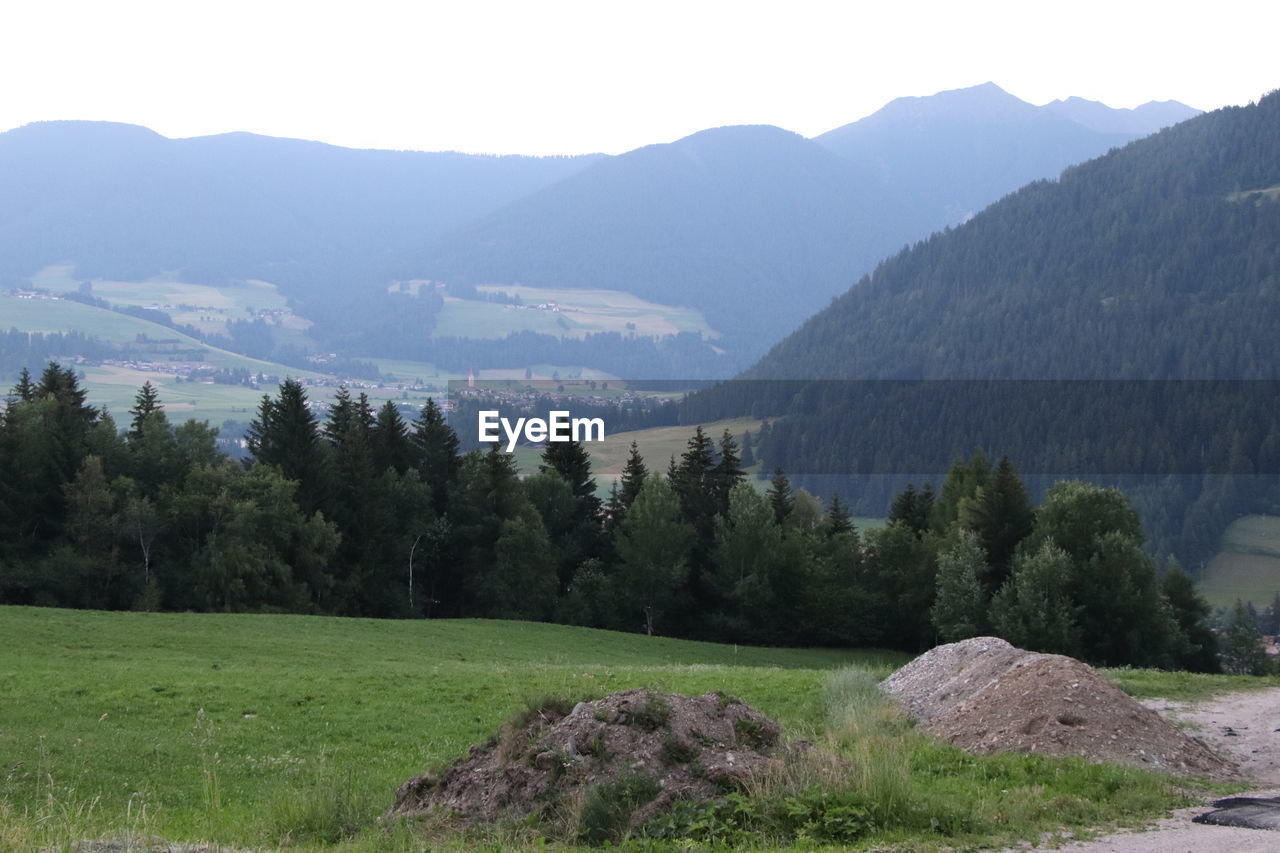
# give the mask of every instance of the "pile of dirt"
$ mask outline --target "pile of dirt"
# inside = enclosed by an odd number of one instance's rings
[[[676,800],[709,801],[741,787],[753,776],[781,763],[780,726],[739,700],[715,692],[696,697],[630,689],[568,708],[552,700],[512,720],[485,745],[475,747],[440,776],[420,775],[401,786],[388,816],[448,815],[470,825],[509,816],[573,814],[592,796],[629,801],[626,828],[633,828],[668,809]]]
[[[1236,766],[1118,689],[1091,667],[1071,657],[1025,652],[997,638],[983,637],[943,646],[923,654],[881,683],[881,689],[893,696],[932,734],[974,754],[1013,751],[1065,756],[1080,756],[1095,761],[1126,764],[1161,771],[1222,777],[1236,775]]]

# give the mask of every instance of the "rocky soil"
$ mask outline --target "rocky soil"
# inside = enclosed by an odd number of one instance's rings
[[[778,725],[739,700],[716,693],[693,697],[631,689],[569,708],[548,704],[508,723],[499,733],[438,776],[422,775],[409,780],[398,791],[389,816],[446,815],[468,824],[533,814],[572,813],[592,791],[642,780],[632,788],[649,792],[628,818],[632,828],[667,809],[678,798],[703,802],[740,788],[754,775],[781,765]]]
[[[1231,777],[1238,774],[1238,765],[1124,693],[1089,666],[1069,657],[1026,652],[996,638],[984,637],[938,647],[911,662],[882,683],[882,689],[896,697],[925,730],[971,753],[1018,751],[1054,755],[1073,755],[1100,762],[1118,763],[1180,774]]]

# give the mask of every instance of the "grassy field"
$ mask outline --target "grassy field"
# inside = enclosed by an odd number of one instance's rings
[[[541,288],[518,286],[480,286],[480,292],[501,292],[520,297],[526,308],[501,303],[446,297],[434,335],[477,338],[500,338],[512,332],[527,330],[564,337],[580,337],[597,332],[613,332],[643,336],[670,335],[686,331],[697,332],[708,338],[719,337],[700,312],[691,308],[651,303],[625,292],[595,289],[588,290]],[[559,310],[537,309],[536,305],[555,303]]]
[[[854,761],[829,796],[858,798],[880,822],[858,847],[901,842],[900,850],[934,849],[944,843],[1037,836],[1053,828],[1136,821],[1183,802],[1184,794],[1161,778],[1138,772],[1028,756],[973,758],[927,741],[884,703],[873,683],[909,656],[863,651],[760,649],[689,642],[539,624],[475,621],[377,621],[295,616],[104,613],[4,607],[0,619],[0,849],[26,849],[84,838],[207,840],[253,849],[422,850],[421,829],[378,825],[376,819],[405,779],[462,756],[532,698],[552,694],[582,699],[636,686],[694,694],[720,689],[741,697],[780,721],[789,737],[805,737]],[[493,833],[444,838],[447,847],[534,845],[542,830],[528,822]],[[1245,681],[1182,676],[1186,691],[1202,693],[1245,685]],[[1135,675],[1142,691],[1169,695],[1166,675]],[[685,849],[648,843],[640,849]]]
[[[1220,551],[1208,565],[1200,582],[1200,590],[1210,604],[1216,607],[1230,607],[1236,600],[1253,601],[1258,608],[1268,606],[1280,588],[1280,517],[1255,515],[1239,519],[1225,531]]]
[[[253,319],[261,311],[277,312],[281,332],[306,330],[311,324],[306,319],[293,315],[285,298],[272,283],[254,280],[219,286],[183,282],[173,275],[161,275],[139,282],[91,279],[93,295],[114,305],[143,307],[159,306],[177,323],[191,325],[205,333],[225,334],[229,321]],[[72,265],[55,265],[46,268],[31,278],[34,287],[55,292],[69,292],[79,289],[80,280],[74,276]]]
[[[142,335],[152,340],[177,340],[179,348],[200,351],[203,363],[226,369],[246,369],[253,373],[309,379],[327,378],[325,374],[250,358],[212,347],[157,323],[72,301],[22,300],[0,293],[0,327],[15,327],[34,332],[78,331],[115,344],[134,344]],[[145,371],[119,365],[84,365],[82,369],[90,404],[107,406],[119,424],[124,422],[140,386],[148,380],[157,388],[172,420],[203,419],[217,425],[226,420],[247,421],[265,392],[276,393],[274,386],[257,391],[247,387],[179,381],[176,374],[159,369]],[[405,416],[411,419],[426,401],[431,392],[372,389],[367,392],[376,406],[391,398],[401,404]],[[310,399],[331,400],[335,389],[318,387],[309,390]],[[396,367],[431,368],[417,363],[388,362]],[[443,392],[451,375],[440,376],[437,387]],[[408,381],[422,373],[414,372],[402,378]],[[44,365],[31,365],[36,374]]]

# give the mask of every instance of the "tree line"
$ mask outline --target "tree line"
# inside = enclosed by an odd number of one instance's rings
[[[408,423],[391,401],[375,409],[367,397],[342,390],[322,421],[293,379],[262,400],[248,433],[248,462],[229,460],[215,448],[216,430],[201,422],[173,425],[149,383],[139,391],[124,430],[104,411],[88,405],[73,371],[52,363],[37,380],[24,371],[0,418],[0,597],[2,603],[117,609],[289,612],[381,617],[478,617],[538,620],[729,642],[919,649],[991,631],[1025,647],[1072,654],[1104,664],[1217,669],[1218,649],[1206,606],[1183,571],[1171,565],[1162,577],[1146,552],[1139,517],[1121,491],[1077,482],[1060,482],[1037,509],[1008,458],[992,466],[980,453],[955,463],[940,488],[908,486],[894,499],[888,525],[858,530],[838,495],[825,504],[776,473],[764,493],[747,482],[738,440],[727,431],[716,441],[697,427],[682,454],[655,466],[634,445],[621,477],[605,497],[598,496],[588,452],[573,441],[546,445],[539,472],[521,480],[512,457],[493,446],[463,453],[458,436],[432,400]]]

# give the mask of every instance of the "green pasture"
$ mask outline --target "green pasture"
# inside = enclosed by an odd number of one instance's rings
[[[812,849],[816,843],[776,844],[767,833],[802,806],[855,818],[858,842],[838,849],[933,850],[1039,837],[1045,832],[1141,822],[1187,801],[1187,790],[1151,773],[1034,756],[973,757],[933,743],[910,726],[874,686],[909,655],[877,651],[768,649],[700,643],[543,624],[472,620],[400,621],[278,615],[111,613],[0,606],[0,849],[63,849],[87,837],[140,845],[143,840],[209,841],[235,849],[353,851],[538,847],[546,829],[530,822],[473,831],[379,822],[401,782],[454,761],[537,697],[591,698],[635,686],[691,694],[720,690],[740,697],[781,722],[788,738],[805,738],[847,760],[839,777],[801,762],[790,781],[776,780],[740,802],[736,843],[752,837],[751,849]],[[1142,695],[1206,694],[1257,685],[1246,679],[1124,672],[1120,684]],[[685,850],[678,842],[624,842],[635,850]]]
[[[1236,600],[1251,601],[1259,608],[1268,606],[1280,588],[1280,516],[1253,515],[1238,519],[1224,532],[1220,551],[1208,564],[1199,583],[1200,591],[1213,607],[1231,607]]]

